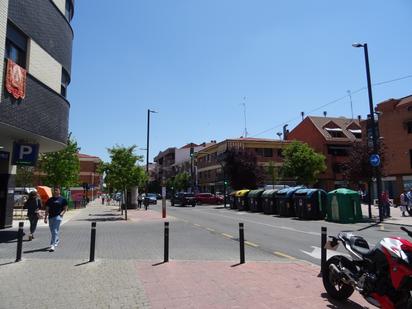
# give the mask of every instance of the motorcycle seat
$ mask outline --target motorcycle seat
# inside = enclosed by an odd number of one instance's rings
[[[350,246],[353,251],[361,255],[361,256],[365,256],[372,252],[371,251],[367,242],[363,237],[359,236],[357,236],[349,232],[343,232],[339,234]]]

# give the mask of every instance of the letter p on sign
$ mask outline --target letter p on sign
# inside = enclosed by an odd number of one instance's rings
[[[33,166],[36,164],[39,150],[39,145],[37,144],[32,144],[14,143],[13,148],[12,165],[18,165]]]

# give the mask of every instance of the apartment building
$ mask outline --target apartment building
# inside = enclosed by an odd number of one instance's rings
[[[230,149],[241,149],[246,151],[256,153],[258,164],[267,168],[272,161],[274,166],[279,168],[282,164],[283,160],[282,153],[282,149],[290,142],[280,140],[257,138],[236,138],[234,139],[227,139],[218,143],[215,143],[197,153],[196,158],[196,166],[197,170],[196,177],[197,188],[202,192],[208,192],[215,193],[224,191],[223,164],[222,157],[225,152]],[[272,182],[268,174],[267,184]]]
[[[0,53],[4,59],[0,63],[0,81],[2,86],[0,90],[0,228],[10,227],[12,223],[12,214],[16,165],[33,165],[37,158],[38,153],[52,152],[64,148],[67,140],[70,104],[67,99],[67,89],[70,81],[72,54],[73,30],[70,24],[74,11],[74,0],[2,0],[0,4]]]
[[[347,185],[343,177],[342,164],[346,161],[354,142],[362,140],[362,128],[359,119],[350,119],[342,117],[324,117],[308,116],[286,135],[288,140],[296,140],[307,143],[317,152],[323,154],[326,158],[327,170],[319,176],[319,181],[318,186],[328,191],[340,187]]]

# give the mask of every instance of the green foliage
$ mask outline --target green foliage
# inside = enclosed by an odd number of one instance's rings
[[[230,186],[235,190],[244,189],[254,189],[258,187],[258,185],[262,184],[264,179],[264,172],[262,167],[257,164],[257,158],[255,153],[246,151],[241,149],[230,149],[225,152],[224,157],[224,170],[226,177],[230,182]]]
[[[79,159],[77,155],[80,149],[78,146],[76,141],[69,135],[66,147],[61,151],[43,154],[40,160],[39,167],[40,165],[40,170],[46,174],[44,181],[46,185],[53,187],[69,188],[70,186],[74,186],[78,184],[80,165]]]
[[[282,170],[285,176],[293,178],[300,184],[309,185],[315,184],[317,180],[320,173],[324,172],[327,168],[325,164],[325,157],[321,154],[317,153],[308,145],[304,143],[298,141],[294,141],[286,147],[283,151],[284,159]]]
[[[34,167],[30,166],[17,166],[16,176],[15,185],[17,187],[33,187],[34,179]]]
[[[281,178],[281,172],[280,167],[276,167],[274,162],[272,161],[270,161],[268,166],[267,169],[267,173],[270,178],[270,179],[272,183],[273,184]]]
[[[136,146],[134,145],[130,147],[117,146],[108,149],[109,154],[111,159],[111,163],[103,163],[98,167],[99,172],[105,174],[105,183],[111,190],[120,191],[136,186],[141,187],[145,186],[148,180],[148,176],[146,172],[138,163],[143,161],[142,156],[135,155],[134,152]]]
[[[167,186],[177,191],[187,190],[188,186],[189,188],[191,184],[191,178],[189,174],[185,172],[181,172],[183,173],[179,173],[175,176],[167,181]]]

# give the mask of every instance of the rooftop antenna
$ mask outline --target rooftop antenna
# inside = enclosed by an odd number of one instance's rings
[[[350,100],[351,112],[351,116],[352,120],[354,119],[353,112],[353,106],[351,92],[350,90],[347,90],[348,95]]]
[[[244,112],[244,137],[246,138],[248,134],[247,127],[246,109],[246,97],[243,97],[243,103],[240,104],[243,106]]]

